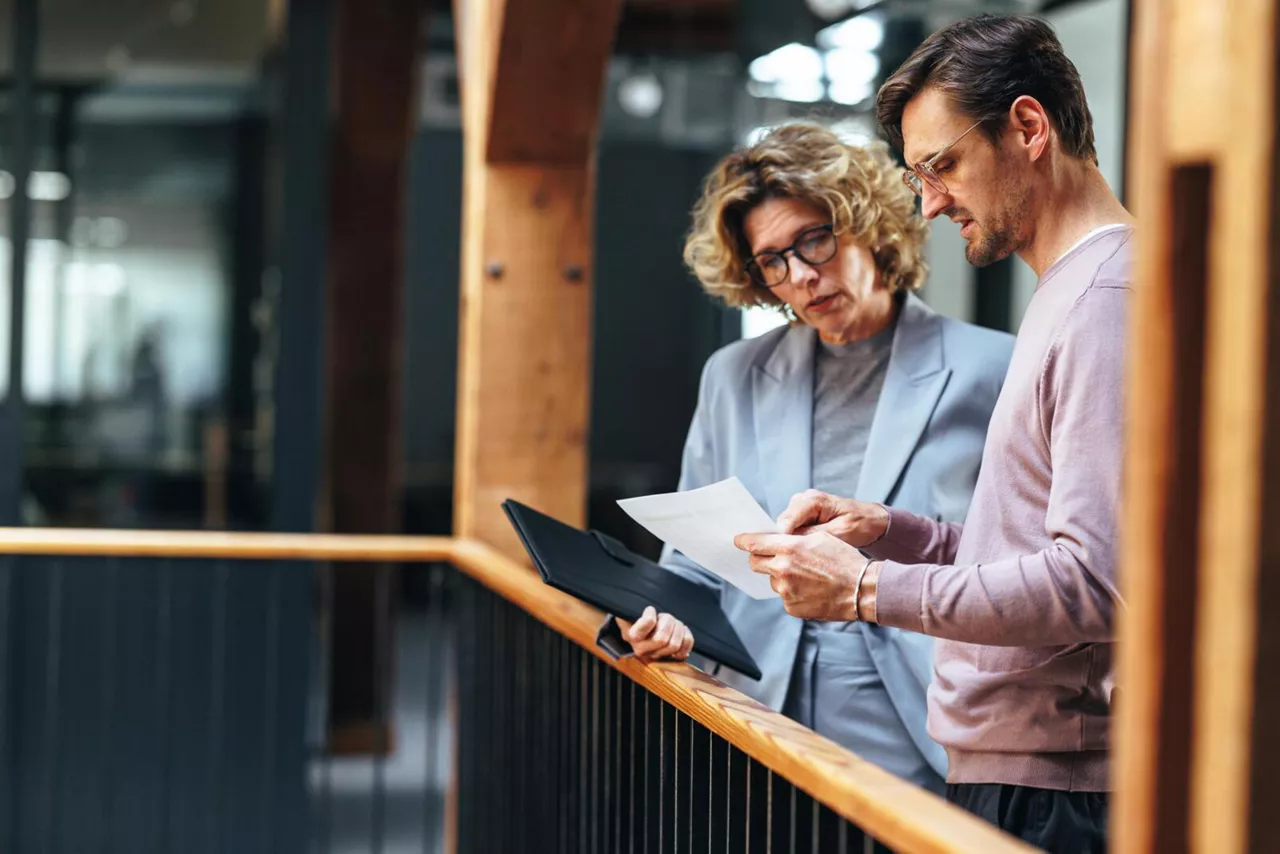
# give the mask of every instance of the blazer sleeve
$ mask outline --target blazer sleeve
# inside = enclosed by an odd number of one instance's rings
[[[678,490],[685,491],[714,483],[723,478],[718,471],[714,440],[716,433],[713,422],[714,396],[717,354],[712,354],[704,367],[700,381],[698,399],[684,447]],[[706,570],[669,545],[664,545],[659,564],[666,568],[717,592],[722,589],[722,579]]]

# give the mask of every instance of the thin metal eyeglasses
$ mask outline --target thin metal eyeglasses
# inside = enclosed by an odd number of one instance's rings
[[[903,174],[903,180],[917,196],[923,196],[923,183],[927,181],[934,190],[942,194],[948,193],[947,187],[935,169],[935,164],[968,134],[982,124],[981,120],[972,125],[945,147],[923,162],[919,163],[913,168],[906,169]]]
[[[792,253],[811,266],[825,264],[833,258],[837,250],[837,241],[834,235],[834,224],[825,224],[802,231],[790,246],[778,251],[762,252],[752,257],[745,265],[746,271],[753,281],[766,288],[774,288],[786,282],[790,276],[790,265],[785,255]]]

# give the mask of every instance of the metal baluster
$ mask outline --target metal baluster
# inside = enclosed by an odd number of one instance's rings
[[[478,785],[474,782],[477,766],[476,721],[470,712],[475,690],[473,686],[480,663],[475,630],[476,615],[473,585],[467,577],[454,576],[456,596],[454,606],[457,656],[455,669],[456,711],[456,726],[457,812],[457,851],[477,850],[475,817]],[[444,700],[441,707],[448,708],[448,701]],[[441,816],[449,820],[443,811]]]
[[[527,612],[522,619],[522,636],[518,652],[521,676],[518,689],[521,712],[517,722],[520,764],[519,779],[520,831],[517,837],[524,840],[525,850],[540,844],[537,822],[537,809],[539,794],[534,771],[537,759],[537,746],[546,735],[538,731],[538,703],[536,679],[538,670],[534,648],[537,643],[537,629]]]
[[[560,746],[558,762],[559,797],[558,808],[558,852],[568,851],[568,816],[570,769],[569,755],[570,735],[571,731],[569,727],[570,711],[569,671],[570,652],[567,642],[561,638],[558,645],[561,650],[559,681],[559,690],[561,706],[559,718],[561,723],[560,730]]]
[[[223,818],[224,789],[223,760],[225,749],[223,742],[225,678],[225,658],[227,607],[229,579],[229,566],[224,562],[218,562],[215,572],[215,581],[213,625],[213,636],[211,646],[211,736],[210,740],[211,756],[211,779],[213,839],[212,851],[221,852],[225,845]]]
[[[620,673],[615,672],[615,705],[617,720],[615,727],[614,763],[613,844],[611,851],[615,854],[621,854],[622,848],[621,811],[623,803],[631,797],[629,791],[625,796],[622,783],[625,761],[623,757],[623,731],[622,720],[626,719],[626,728],[629,732],[633,726],[633,720],[629,717],[624,718],[623,701],[627,679]]]
[[[9,709],[16,696],[10,685],[10,635],[14,630],[12,598],[13,594],[16,556],[2,556],[0,561],[4,565],[0,569],[0,768],[12,767],[9,757],[11,750],[9,732],[10,722]],[[0,849],[16,848],[16,839],[12,840],[12,819],[9,807],[13,799],[11,789],[13,776],[6,774],[0,777]]]
[[[266,625],[267,657],[265,664],[263,692],[264,698],[264,767],[261,817],[262,827],[262,851],[266,854],[272,854],[275,850],[275,836],[274,803],[277,769],[277,735],[279,667],[281,636],[281,608],[283,567],[278,564],[267,564],[265,568],[268,584]]]
[[[680,773],[682,762],[680,733],[681,713],[677,710],[673,710],[673,728],[674,745],[672,775],[673,785],[672,811],[673,847],[675,854],[679,854],[680,806]]]
[[[114,834],[113,825],[115,795],[113,749],[115,743],[113,730],[115,699],[115,666],[117,635],[118,592],[117,587],[118,561],[115,557],[108,559],[106,571],[106,588],[102,643],[101,701],[103,722],[101,746],[102,810],[102,825],[101,838],[103,854],[112,854]]]
[[[788,814],[787,833],[788,837],[787,846],[787,854],[795,854],[796,846],[796,786],[788,786],[791,790],[791,803],[787,805]]]
[[[390,611],[390,581],[391,571],[389,567],[374,567],[374,605],[376,614],[390,616],[390,630],[380,630],[375,619],[374,634],[374,670],[373,674],[375,741],[374,746],[372,799],[370,809],[370,848],[373,854],[383,854],[386,818],[385,801],[386,779],[386,755],[390,747],[388,737],[391,715],[388,633],[393,642],[398,628],[394,616]]]
[[[734,781],[732,777],[734,748],[732,744],[726,742],[725,793],[725,854],[732,854],[732,830]]]
[[[766,854],[771,854],[772,850],[773,832],[773,773],[770,768],[767,775],[767,779],[766,802],[767,806],[766,831]]]
[[[442,667],[437,671],[436,662],[437,645],[444,645],[444,634],[435,635],[443,626],[438,623],[441,591],[441,570],[432,563],[425,568],[428,574],[428,597],[425,621],[426,625],[426,646],[424,650],[424,713],[425,717],[423,803],[421,808],[422,818],[422,854],[431,854],[435,848],[432,836],[432,819],[436,813],[434,750],[433,742],[437,735],[436,724],[441,723],[435,707],[437,683],[443,688]]]
[[[159,820],[157,824],[158,850],[167,852],[171,847],[171,815],[170,790],[172,786],[171,736],[172,696],[171,682],[172,658],[172,565],[165,559],[159,566],[158,622],[156,650],[158,727],[157,738],[161,775]]]
[[[599,742],[600,692],[601,662],[593,655],[590,657],[591,715],[590,780],[590,849],[593,854],[597,854],[600,828],[599,805],[599,771],[600,749]]]
[[[644,802],[647,808],[647,784],[643,795],[638,795],[635,784],[637,765],[642,763],[647,770],[647,755],[637,755],[637,730],[636,701],[637,685],[628,678],[629,688],[630,719],[632,723],[630,730],[630,751],[631,757],[628,770],[629,777],[628,792],[628,854],[635,854],[636,830],[636,802],[641,797],[645,798]],[[647,744],[648,720],[646,715],[643,728],[643,743]]]
[[[665,819],[665,804],[666,776],[668,772],[666,766],[666,732],[665,722],[666,716],[664,708],[659,707],[659,731],[658,736],[659,758],[659,790],[658,807],[659,813],[658,826],[659,830],[658,849],[662,853],[664,849]]]
[[[61,560],[55,559],[49,572],[49,591],[45,685],[46,757],[46,805],[43,835],[46,850],[54,852],[58,809],[59,727],[60,715],[62,616],[62,595],[64,567]]]
[[[616,707],[613,702],[617,674],[612,667],[605,665],[602,670],[604,677],[603,695],[604,699],[604,707],[602,715],[604,723],[602,735],[604,743],[604,754],[603,761],[602,842],[604,850],[616,853],[616,847],[610,848],[611,832],[614,828],[614,814],[613,805],[617,796],[614,784],[614,764],[613,744],[620,730]]]

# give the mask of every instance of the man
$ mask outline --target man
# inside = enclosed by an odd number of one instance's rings
[[[767,573],[790,613],[807,619],[867,621],[937,636],[934,683],[929,690],[929,732],[949,752],[948,798],[1050,852],[1105,851],[1114,621],[1116,602],[1117,515],[1122,453],[1122,392],[1133,220],[1114,196],[1097,167],[1091,120],[1080,77],[1047,23],[1028,17],[982,17],[955,24],[931,36],[881,88],[877,104],[880,123],[909,166],[905,178],[921,196],[925,217],[947,216],[961,225],[969,262],[980,267],[1016,253],[1039,277],[989,429],[973,500],[963,526],[811,491],[796,496],[778,521],[783,534],[744,534],[736,538],[757,571]]]

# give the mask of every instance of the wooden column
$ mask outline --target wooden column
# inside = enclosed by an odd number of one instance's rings
[[[1128,457],[1122,575],[1128,606],[1121,627],[1113,839],[1115,852],[1211,852],[1225,854],[1280,850],[1280,824],[1267,808],[1280,803],[1275,768],[1280,761],[1280,410],[1280,295],[1277,287],[1278,197],[1276,133],[1277,27],[1275,0],[1231,0],[1212,4],[1189,0],[1138,0],[1135,11],[1130,165],[1135,213],[1140,223],[1139,260],[1130,363]]]
[[[620,7],[619,0],[459,0],[455,5],[463,100],[465,147],[458,422],[455,479],[455,533],[477,538],[523,560],[524,553],[499,507],[510,496],[575,525],[585,522],[586,473],[591,347],[592,231],[595,151],[602,88]]]
[[[422,0],[335,0],[335,119],[332,156],[331,219],[325,457],[325,526],[337,533],[393,533],[399,530],[402,483],[402,320],[404,248],[410,142],[417,123],[416,83]],[[331,654],[331,746],[338,751],[386,750],[390,740],[382,721],[391,670],[390,567],[343,564],[333,568]]]

